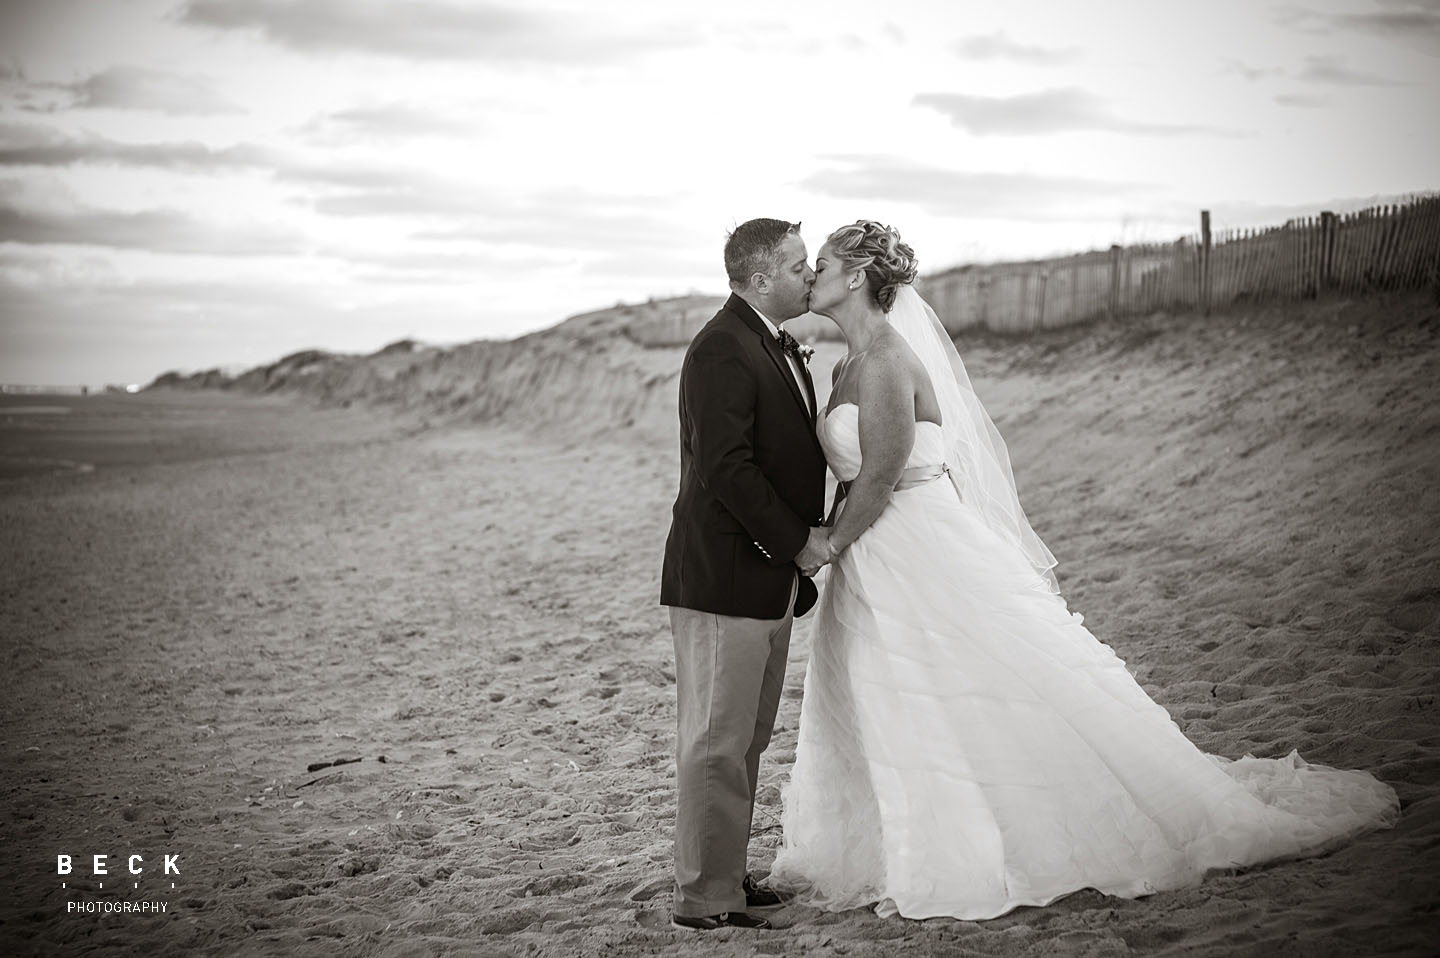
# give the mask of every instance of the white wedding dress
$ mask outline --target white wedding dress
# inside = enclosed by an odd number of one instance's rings
[[[931,481],[897,491],[883,513],[833,564],[817,609],[793,771],[783,794],[784,844],[772,868],[771,883],[798,892],[798,900],[834,911],[873,904],[881,915],[985,919],[1024,905],[1043,905],[1084,887],[1130,898],[1197,883],[1207,871],[1321,852],[1362,831],[1394,823],[1399,814],[1395,792],[1369,774],[1304,763],[1300,757],[1228,760],[1200,752],[1140,687],[1114,652],[1095,638],[1015,546],[992,531],[944,474]],[[841,481],[859,473],[858,408],[844,403],[822,417],[817,428],[832,470]],[[944,457],[940,427],[919,422],[907,468],[937,470]]]

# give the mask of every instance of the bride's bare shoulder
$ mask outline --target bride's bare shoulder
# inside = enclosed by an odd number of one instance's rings
[[[892,329],[871,348],[875,358],[880,361],[875,365],[883,368],[886,374],[893,377],[897,376],[907,379],[911,377],[917,368],[923,368],[919,358],[904,337]]]
[[[867,349],[863,362],[857,370],[858,376],[867,391],[874,390],[903,393],[912,390],[918,361],[914,353],[902,337],[896,333],[878,339]]]

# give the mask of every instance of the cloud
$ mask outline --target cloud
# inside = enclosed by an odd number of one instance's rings
[[[556,189],[517,199],[506,198],[486,204],[480,215],[453,229],[416,234],[420,238],[476,241],[586,250],[622,249],[644,251],[645,256],[696,242],[695,231],[673,218],[642,212],[656,208],[653,197],[592,194],[584,190]]]
[[[145,250],[164,253],[245,256],[283,255],[300,251],[302,247],[297,235],[268,226],[258,225],[241,226],[207,223],[180,211],[150,210],[127,212],[89,208],[62,210],[35,210],[0,204],[0,242],[36,245],[73,245]]]
[[[390,140],[401,137],[445,136],[470,129],[470,124],[444,117],[412,104],[394,102],[386,104],[328,112],[315,117],[302,127],[301,134],[316,141]]]
[[[697,42],[692,29],[677,24],[646,35],[617,34],[601,20],[574,13],[562,17],[537,14],[520,7],[491,2],[459,3],[437,0],[189,0],[180,15],[182,23],[226,30],[255,30],[273,43],[304,51],[361,53],[406,58],[474,61],[591,62],[623,58],[648,49],[668,49]]]
[[[1377,5],[1386,9],[1357,13],[1327,13],[1296,5],[1287,5],[1276,8],[1275,19],[1281,25],[1305,33],[1317,35],[1339,34],[1343,36],[1364,33],[1414,46],[1433,56],[1440,56],[1440,3],[1435,0],[1378,0]]]
[[[1403,86],[1404,84],[1373,74],[1358,72],[1347,67],[1341,57],[1313,55],[1307,57],[1298,78],[1302,82],[1315,84],[1349,86]]]
[[[339,218],[407,216],[453,216],[464,211],[466,203],[461,195],[426,189],[423,184],[397,185],[389,189],[354,191],[314,198],[312,205],[315,211],[322,215]]]
[[[1336,27],[1333,17],[1305,7],[1292,4],[1283,4],[1274,8],[1272,15],[1274,22],[1284,27],[1306,34],[1319,35],[1333,32]]]
[[[1225,66],[1224,72],[1238,74],[1248,81],[1255,82],[1267,77],[1283,74],[1283,70],[1279,68],[1267,68],[1253,67],[1235,58],[1224,57],[1220,60]]]
[[[1113,115],[1102,98],[1078,88],[1072,87],[1006,97],[987,97],[950,93],[920,93],[912,101],[913,105],[935,109],[948,117],[954,125],[977,135],[1039,135],[1090,130],[1130,133],[1169,135],[1209,132],[1202,127],[1130,121]]]
[[[76,96],[75,85],[46,82],[34,82],[29,79],[21,66],[17,64],[11,71],[0,75],[0,104],[30,113],[52,113],[67,109],[74,103]]]
[[[1394,87],[1410,85],[1373,74],[1356,71],[1349,68],[1342,57],[1330,55],[1310,55],[1305,58],[1303,67],[1295,74],[1283,68],[1256,68],[1232,58],[1222,58],[1226,73],[1236,73],[1252,83],[1271,77],[1293,76],[1298,82],[1314,86]],[[1311,94],[1287,93],[1274,96],[1274,101],[1282,105],[1306,108],[1318,108],[1332,105],[1329,98]]]
[[[143,277],[71,277],[62,284],[6,281],[11,267],[0,253],[0,311],[7,319],[0,327],[0,381],[65,383],[148,382],[166,370],[194,371],[222,366],[238,372],[306,347],[342,347],[357,328],[356,316],[324,291],[281,281],[249,282],[223,278],[178,281]],[[359,334],[373,343],[353,343],[357,348],[378,346],[387,333],[372,326]]]
[[[244,144],[218,149],[194,142],[138,144],[124,143],[97,136],[71,137],[40,126],[0,123],[0,166],[68,166],[88,164],[107,164],[191,171],[215,171],[270,167],[278,161],[272,154],[260,148]]]
[[[1273,98],[1275,102],[1283,106],[1307,109],[1321,109],[1329,107],[1332,103],[1329,98],[1307,94],[1279,94]]]
[[[439,184],[438,178],[398,166],[354,163],[347,165],[296,162],[280,165],[275,175],[279,180],[303,184],[317,184],[365,190],[381,190],[398,189],[427,178]]]
[[[1405,38],[1425,37],[1433,44],[1440,44],[1440,3],[1435,0],[1380,0],[1380,5],[1391,9],[1358,14],[1337,14],[1334,19],[1343,28],[1351,28],[1381,36]]]
[[[330,188],[308,201],[319,214],[336,218],[409,217],[430,220],[431,224],[408,234],[413,239],[444,242],[474,242],[514,247],[526,246],[575,251],[624,248],[658,251],[679,242],[692,242],[696,238],[672,219],[647,211],[656,209],[656,197],[599,193],[577,188],[555,188],[520,194],[511,191],[443,177],[420,170],[394,167],[289,166],[276,172],[279,180]]]
[[[656,284],[684,269],[689,276],[699,261],[696,250],[714,250],[701,274],[716,271],[724,230],[706,230],[684,219],[648,212],[656,207],[653,197],[592,194],[579,189],[559,189],[526,196],[497,195],[486,197],[470,194],[468,208],[458,208],[452,196],[448,204],[449,222],[409,233],[403,240],[382,249],[325,248],[322,254],[375,268],[366,278],[388,282],[432,275],[442,282],[470,282],[488,270],[502,269],[510,277],[541,273],[558,268],[611,279],[639,277]]]
[[[325,189],[310,202],[319,214],[335,217],[434,216],[454,217],[484,210],[492,198],[473,184],[458,182],[421,170],[396,166],[292,163],[277,167],[275,175],[278,181]]]
[[[218,115],[244,113],[242,109],[216,92],[211,81],[203,77],[182,75],[141,67],[116,65],[74,85],[77,96],[74,106],[78,107],[150,110],[175,115]]]
[[[1002,31],[988,36],[975,36],[963,38],[952,45],[955,52],[964,59],[975,60],[1005,59],[1040,65],[1056,65],[1074,61],[1080,54],[1079,48],[1047,48],[1020,44],[1010,40]]]
[[[324,302],[324,293],[303,284],[277,281],[262,284],[235,278],[208,277],[204,279],[167,278],[131,275],[109,263],[98,269],[91,263],[77,268],[72,259],[48,249],[12,247],[0,252],[0,289],[15,295],[34,295],[36,303],[42,305],[68,294],[79,296],[114,295],[142,313],[151,313],[182,304],[249,306],[294,306],[299,300],[312,307]],[[110,322],[101,316],[100,323]]]
[[[1032,220],[1060,219],[1075,211],[1087,199],[1111,200],[1139,190],[1140,186],[1072,177],[982,171],[968,172],[929,166],[898,158],[870,155],[828,156],[834,165],[811,174],[800,185],[815,192],[836,198],[886,202],[909,202],[922,205],[931,213],[948,216]]]
[[[71,137],[40,126],[0,123],[0,167],[110,165],[170,170],[174,172],[213,173],[252,171],[269,174],[278,182],[331,190],[313,198],[315,210],[333,216],[460,214],[482,207],[473,186],[450,181],[420,170],[384,165],[304,161],[246,143],[217,149],[197,142],[124,143],[92,135]]]
[[[378,267],[376,271],[361,275],[361,280],[389,282],[403,281],[466,284],[474,281],[479,267],[485,264],[486,257],[478,253],[427,251],[406,252],[393,250],[375,251],[346,251],[331,249],[326,254],[356,265]]]
[[[75,109],[110,109],[157,112],[176,116],[213,116],[245,113],[243,109],[221,95],[208,78],[134,66],[114,66],[73,82],[29,81],[20,65],[0,65],[0,83],[7,85],[6,97],[24,111],[51,113]]]
[[[246,143],[218,149],[194,142],[141,144],[123,143],[96,136],[71,137],[41,127],[0,123],[0,167],[56,167],[109,164],[196,173],[216,173],[251,170],[270,174],[276,182],[296,185],[304,189],[304,199],[318,214],[334,217],[436,216],[455,217],[485,210],[489,197],[476,191],[474,185],[457,183],[420,170],[385,165],[306,162]]]
[[[709,247],[694,246],[684,249],[667,250],[641,256],[625,253],[606,255],[585,264],[580,270],[581,275],[600,277],[610,281],[621,279],[634,280],[637,289],[647,289],[653,292],[679,289],[684,286],[719,288],[725,284],[720,243],[711,243]]]

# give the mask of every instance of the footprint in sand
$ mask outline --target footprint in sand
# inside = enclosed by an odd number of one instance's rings
[[[1385,616],[1386,623],[1394,628],[1407,633],[1428,633],[1433,634],[1440,630],[1440,590],[1421,590],[1404,595],[1400,600]]]

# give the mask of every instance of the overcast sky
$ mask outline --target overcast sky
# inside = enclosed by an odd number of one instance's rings
[[[0,0],[0,383],[146,383],[165,370],[255,366],[307,346],[365,353],[405,337],[443,343],[512,336],[615,301],[724,290],[721,250],[726,228],[757,215],[801,220],[812,256],[829,229],[864,216],[892,222],[916,248],[924,272],[968,262],[1027,258],[1189,234],[1209,207],[1217,227],[1275,223],[1349,199],[1440,189],[1440,0],[1002,2],[671,0]]]

